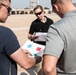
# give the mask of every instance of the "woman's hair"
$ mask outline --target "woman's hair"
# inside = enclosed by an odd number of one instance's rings
[[[39,8],[43,11],[43,7],[41,5],[37,5],[33,10],[34,11]]]

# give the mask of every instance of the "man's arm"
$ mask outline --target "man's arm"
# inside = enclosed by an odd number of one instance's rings
[[[41,57],[38,57],[32,58],[27,55],[27,51],[26,53],[20,48],[12,54],[10,56],[13,60],[17,62],[22,68],[27,69],[31,68],[33,66],[41,61]]]
[[[56,75],[56,66],[58,59],[59,58],[49,55],[44,55],[43,60],[43,71],[44,75]]]
[[[32,36],[34,36],[32,34],[28,33],[28,39],[32,40]]]

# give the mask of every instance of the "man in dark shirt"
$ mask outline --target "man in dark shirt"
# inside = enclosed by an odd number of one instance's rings
[[[33,9],[35,16],[36,14],[37,19],[34,20],[31,25],[29,31],[28,35],[28,39],[29,39],[35,42],[36,43],[43,45],[47,44],[46,43],[46,40],[37,40],[35,39],[39,37],[40,36],[35,36],[36,33],[41,33],[43,36],[43,34],[47,34],[47,32],[49,28],[50,25],[53,24],[53,20],[44,15],[44,10],[42,6],[41,5],[37,5],[34,9],[34,11]],[[42,64],[39,64],[39,66],[38,64],[36,68],[38,68],[38,70],[42,68],[41,67],[40,65]],[[42,73],[41,69],[40,72],[41,73]],[[44,36],[43,39],[45,38]],[[37,72],[37,74],[38,74],[38,73]],[[40,74],[39,73],[39,75],[40,75]]]
[[[27,54],[31,54],[27,51],[24,52],[20,46],[16,36],[14,36],[16,35],[12,32],[13,31],[8,28],[0,25],[0,75],[17,75],[17,62],[22,68],[27,69],[33,66],[41,61],[41,57],[30,58]],[[5,23],[6,20],[11,10],[10,5],[11,0],[0,0],[0,21],[1,23]]]
[[[38,41],[34,41],[35,40],[33,39],[38,38],[33,35],[39,32],[43,33],[47,33],[48,30],[50,25],[53,24],[53,20],[52,20],[44,15],[44,11],[42,6],[41,5],[37,5],[34,9],[35,10],[33,10],[37,18],[37,19],[33,21],[31,25],[29,30],[28,37],[31,41],[32,40],[35,42],[39,44],[45,45],[45,42],[47,41],[40,41],[42,40]]]

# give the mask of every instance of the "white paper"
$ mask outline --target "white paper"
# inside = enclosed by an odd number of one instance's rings
[[[47,35],[47,33],[38,32],[34,35],[39,37],[34,40],[35,41],[46,41]]]
[[[36,56],[40,56],[42,52],[45,48],[45,46],[43,45],[37,44],[32,41],[29,40],[28,39],[22,47],[22,49],[28,50],[33,56],[38,55]]]

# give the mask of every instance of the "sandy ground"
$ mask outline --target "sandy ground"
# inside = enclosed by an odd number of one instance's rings
[[[26,42],[27,38],[28,31],[32,21],[37,18],[36,17],[35,15],[30,15],[26,14],[28,15],[13,15],[9,16],[6,22],[7,23],[1,24],[0,22],[0,25],[3,25],[12,29],[16,35],[18,39],[21,46]],[[45,14],[46,16],[50,18],[55,22],[59,20],[60,18],[54,13],[50,14]],[[18,75],[21,75],[21,72],[24,72],[23,75],[27,75],[29,74],[24,74],[27,72],[18,65]],[[31,75],[32,75],[32,74],[31,73]],[[41,74],[40,73],[40,75],[41,75]]]

